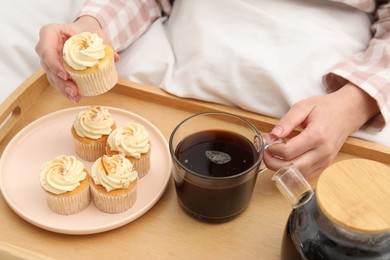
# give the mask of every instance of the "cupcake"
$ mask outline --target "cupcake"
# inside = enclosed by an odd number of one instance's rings
[[[144,177],[148,172],[150,168],[150,163],[151,145],[149,135],[147,131],[143,125],[138,123],[130,122],[114,130],[109,136],[107,140],[106,149],[106,154],[108,155],[121,154],[131,161],[135,169],[138,173],[139,178]]]
[[[109,46],[104,44],[103,39],[94,33],[84,32],[71,37],[64,43],[63,50],[64,68],[69,74],[73,81],[77,84],[79,94],[83,96],[95,96],[106,92],[112,88],[118,82],[118,76],[115,65],[114,58],[114,50]]]
[[[106,143],[108,136],[116,126],[114,120],[110,114],[108,110],[100,106],[89,106],[91,107],[86,107],[79,112],[73,124],[71,131],[73,136],[76,143],[76,154],[84,160],[88,161],[93,162],[103,155],[105,154],[105,149]]]
[[[88,206],[90,202],[89,175],[82,162],[78,161],[74,156],[70,156],[60,155],[46,162],[41,166],[40,175],[40,183],[45,191],[48,205],[50,209],[59,214],[66,215],[74,214],[80,212]]]
[[[91,179],[90,184],[92,195],[92,199],[96,207],[100,210],[107,213],[112,213],[112,214],[124,212],[133,206],[137,197],[137,191],[138,175],[130,161],[123,156],[123,155],[117,155],[109,156],[105,155],[95,161],[92,166],[91,171]]]

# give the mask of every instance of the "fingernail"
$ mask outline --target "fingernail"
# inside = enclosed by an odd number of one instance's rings
[[[273,135],[278,136],[278,137],[282,135],[283,131],[283,127],[279,126],[275,126],[272,130],[271,133]]]
[[[64,80],[66,81],[67,79],[67,74],[62,72],[60,72],[58,73],[58,77],[59,77]]]
[[[65,91],[69,96],[74,97],[75,95],[73,88],[69,87],[67,87],[66,86]]]
[[[72,96],[68,96],[68,98],[70,101],[77,102],[76,97]]]

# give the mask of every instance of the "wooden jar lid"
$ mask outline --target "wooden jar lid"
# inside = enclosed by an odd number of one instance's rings
[[[376,234],[390,232],[390,167],[381,163],[365,159],[351,159],[337,162],[327,168],[320,176],[317,184],[316,193],[318,205],[325,215],[334,223],[346,229],[356,233],[365,234]]]

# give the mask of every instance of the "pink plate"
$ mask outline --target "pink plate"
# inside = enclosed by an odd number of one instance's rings
[[[57,214],[50,210],[46,203],[45,193],[39,182],[39,174],[41,165],[48,160],[60,155],[75,155],[75,146],[70,129],[77,114],[82,107],[74,107],[49,114],[33,122],[20,131],[9,143],[0,159],[0,188],[4,198],[10,207],[21,217],[27,221],[41,228],[55,232],[67,234],[91,234],[105,231],[120,227],[138,218],[148,211],[160,198],[164,192],[170,178],[172,164],[166,139],[159,130],[147,120],[133,113],[118,108],[106,107],[114,118],[117,126],[130,121],[134,121],[143,124],[149,133],[152,145],[151,162],[151,168],[149,173],[139,181],[137,200],[133,207],[127,211],[119,214],[110,214],[104,213],[95,208],[92,201],[88,208],[77,214],[67,216]],[[80,159],[89,170],[92,163]]]

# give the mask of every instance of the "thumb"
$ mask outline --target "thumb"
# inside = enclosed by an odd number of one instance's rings
[[[300,105],[295,105],[291,107],[291,108],[279,121],[272,130],[270,134],[277,138],[284,138],[288,136],[295,128],[304,124],[308,116],[312,110],[312,107],[307,105],[306,106]]]

